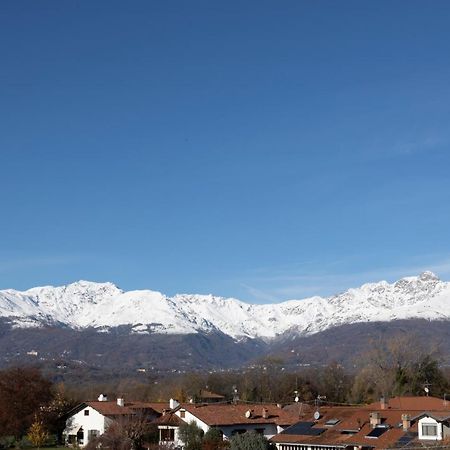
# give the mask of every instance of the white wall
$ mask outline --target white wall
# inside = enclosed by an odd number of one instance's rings
[[[275,424],[253,424],[249,423],[249,424],[222,426],[217,427],[223,432],[225,439],[230,439],[234,430],[239,429],[243,430],[250,431],[257,429],[264,429],[264,436],[268,439],[272,437],[279,432]],[[181,418],[181,411],[184,409],[180,409],[174,413],[183,420],[187,423],[195,422],[205,433],[211,428],[209,425],[202,421],[191,413],[185,409],[185,417]],[[280,426],[280,432],[282,429]]]
[[[174,413],[180,418],[187,423],[195,422],[198,427],[202,429],[205,434],[209,429],[210,427],[204,422],[192,414],[188,411],[183,409],[180,409]],[[181,411],[184,411],[185,416],[183,419],[181,416]]]
[[[94,409],[88,406],[69,418],[66,422],[66,428],[63,433],[66,435],[66,441],[67,441],[69,433],[74,434],[76,433],[70,431],[75,428],[77,429],[81,426],[83,429],[83,446],[87,445],[88,441],[88,432],[91,430],[97,430],[99,433],[99,435],[104,433],[106,428],[108,427],[111,421]],[[85,410],[89,410],[89,415],[85,415]]]

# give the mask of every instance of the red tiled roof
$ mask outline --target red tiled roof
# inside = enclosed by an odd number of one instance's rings
[[[107,416],[133,415],[140,411],[149,411],[153,410],[155,413],[159,414],[162,412],[161,403],[132,402],[126,402],[123,406],[119,406],[116,401],[94,401],[90,402],[85,402],[86,405],[91,407],[96,410],[100,413]]]
[[[391,409],[417,411],[450,411],[450,402],[439,398],[427,396],[417,396],[415,397],[395,397],[386,402],[386,409]],[[379,401],[366,406],[367,409],[376,410],[382,409]]]
[[[394,446],[405,433],[401,425],[402,421],[402,414],[408,414],[411,419],[411,425],[408,430],[408,435],[417,440],[417,420],[413,419],[419,416],[421,412],[439,411],[441,416],[450,415],[450,401],[445,405],[442,399],[428,397],[398,397],[386,402],[386,407],[382,410],[380,402],[358,407],[320,407],[321,418],[315,422],[312,413],[301,418],[302,422],[313,422],[312,428],[320,428],[325,430],[318,435],[304,434],[289,434],[289,429],[275,436],[271,440],[278,443],[292,443],[318,445],[339,446],[354,445],[381,449]],[[376,438],[366,437],[372,429],[370,422],[370,415],[373,411],[379,413],[381,424],[387,427],[387,431]],[[332,419],[339,419],[338,423],[333,426],[327,426],[326,422]],[[348,434],[349,430],[353,429],[354,433]]]
[[[170,426],[177,427],[185,423],[185,422],[176,415],[172,413],[168,413],[161,416],[153,422],[156,424],[162,426]]]
[[[271,423],[288,426],[298,421],[298,414],[288,411],[271,404],[218,404],[196,405],[188,403],[180,405],[181,408],[186,410],[202,421],[210,426],[217,426],[247,424],[266,424]],[[266,419],[263,416],[263,411],[264,407],[267,411]],[[251,417],[246,417],[246,411],[251,411]]]

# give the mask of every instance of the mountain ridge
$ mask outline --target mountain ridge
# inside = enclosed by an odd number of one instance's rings
[[[358,288],[352,288],[340,294],[328,297],[315,296],[299,300],[288,300],[280,303],[259,305],[247,303],[234,298],[226,298],[212,295],[178,294],[170,297],[156,291],[148,290],[124,291],[112,283],[99,283],[82,280],[63,286],[41,286],[22,291],[10,289],[0,291],[0,317],[7,318],[15,327],[22,328],[56,326],[78,329],[92,328],[106,333],[112,328],[125,325],[131,326],[131,333],[144,334],[182,334],[220,332],[237,340],[244,338],[260,338],[269,340],[288,332],[300,335],[309,335],[345,324],[409,319],[450,320],[450,282],[441,281],[434,273],[428,271],[416,276],[403,278],[393,283],[384,281],[364,284]]]

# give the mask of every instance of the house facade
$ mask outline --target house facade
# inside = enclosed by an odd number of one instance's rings
[[[162,413],[163,408],[166,404],[156,403],[134,402],[125,402],[123,398],[119,398],[115,401],[108,401],[106,397],[100,396],[98,401],[82,403],[68,413],[66,420],[66,426],[63,432],[64,442],[69,446],[77,446],[84,447],[93,439],[103,434],[113,422],[124,420],[129,420],[136,417],[142,417],[151,422],[155,421]]]

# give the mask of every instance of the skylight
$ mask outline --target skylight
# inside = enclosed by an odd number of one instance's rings
[[[331,419],[326,422],[325,423],[326,426],[333,426],[339,423],[340,421],[340,420],[336,418],[332,418],[334,419]]]

